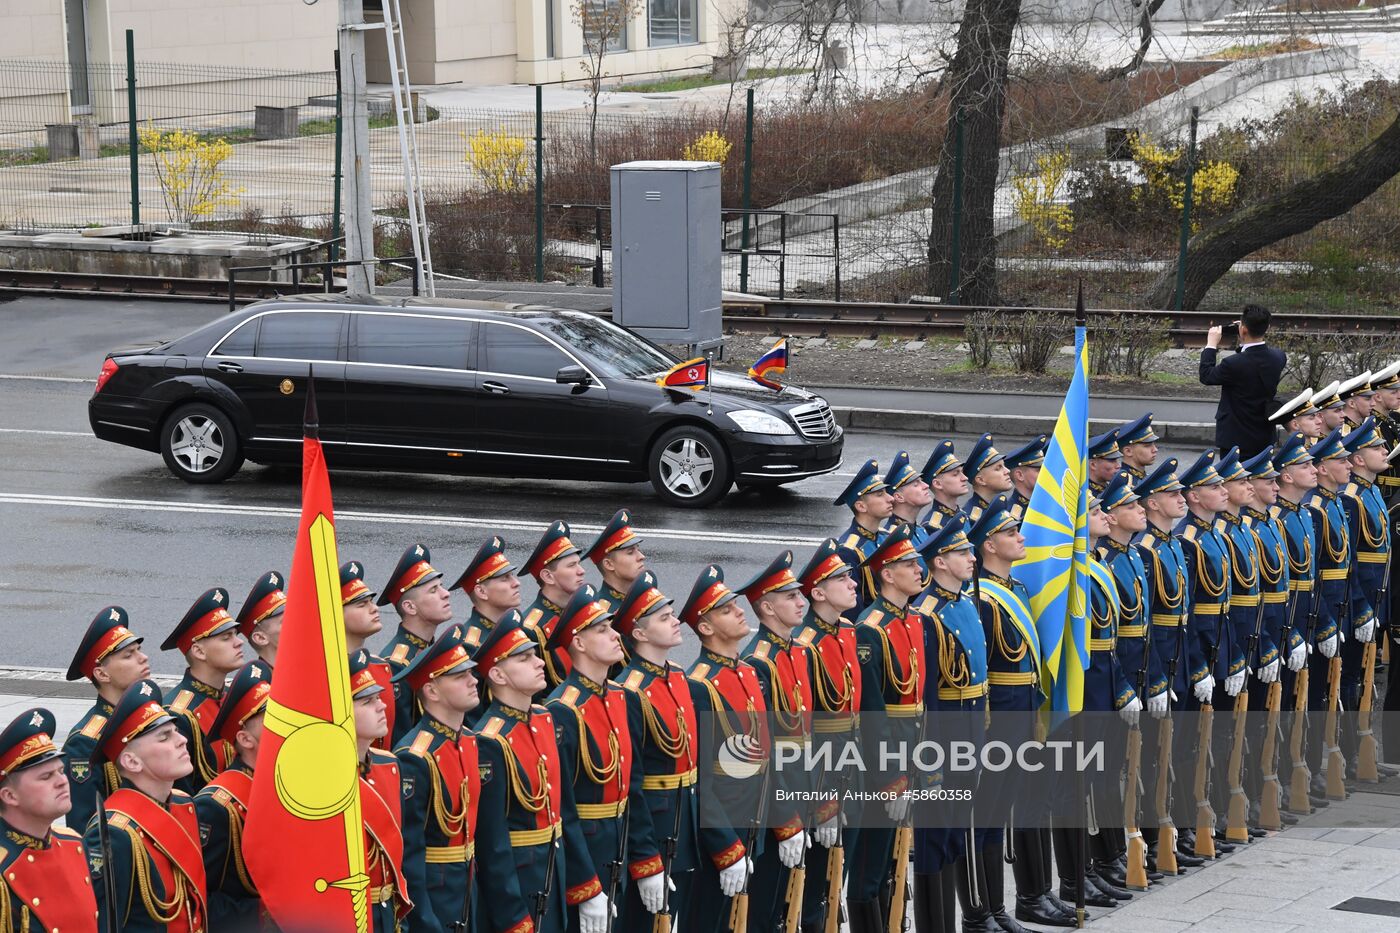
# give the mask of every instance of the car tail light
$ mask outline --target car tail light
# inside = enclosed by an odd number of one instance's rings
[[[104,361],[99,375],[97,379],[94,394],[99,393],[112,376],[118,371],[118,365],[113,359],[109,358]]]

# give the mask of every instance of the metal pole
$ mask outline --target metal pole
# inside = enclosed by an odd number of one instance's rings
[[[368,260],[374,257],[373,223],[366,86],[365,43],[363,0],[339,0],[339,20],[338,47],[340,52],[341,86],[340,96],[342,115],[349,115],[348,128],[350,168],[346,178],[344,201],[346,240],[346,258],[351,261]],[[372,266],[363,263],[346,267],[346,293],[351,296],[372,294]]]
[[[1195,169],[1199,107],[1192,107],[1190,119],[1190,136],[1188,148],[1180,236],[1175,301],[1175,311],[1183,312],[1186,286],[1186,275],[1187,253],[1191,230],[1191,212],[1194,193],[1194,173]]]
[[[604,285],[603,240],[603,228],[602,221],[603,209],[599,207],[594,207],[596,252],[593,273],[593,286],[601,289]]]
[[[841,299],[841,271],[840,248],[840,225],[839,214],[833,216],[833,245],[835,288],[835,301],[839,303]]]
[[[335,139],[335,159],[333,179],[333,205],[330,236],[331,242],[328,247],[328,260],[335,263],[339,256],[339,244],[335,242],[341,235],[342,220],[341,216],[343,171],[342,148],[342,114],[341,99],[342,89],[340,59],[340,50],[336,49],[333,56],[336,86]],[[325,280],[328,285],[333,275],[333,270],[328,270]]]
[[[129,151],[129,159],[131,222],[133,226],[140,225],[139,157],[139,137],[137,123],[137,109],[134,41],[134,31],[128,28],[125,32]]]
[[[964,113],[960,107],[955,114],[955,144],[952,189],[952,204],[949,287],[949,302],[957,305],[960,300],[960,281],[962,198],[964,167],[965,139],[964,127],[965,119]]]
[[[748,292],[750,232],[750,217],[752,186],[752,151],[754,127],[754,90],[751,86],[746,93],[746,118],[741,202],[742,216],[741,260],[740,271],[740,292]]]
[[[535,281],[544,282],[544,201],[543,122],[542,85],[536,84],[535,89]]]
[[[786,212],[780,212],[780,247],[779,270],[779,300],[785,300],[785,268],[787,255],[786,246]]]

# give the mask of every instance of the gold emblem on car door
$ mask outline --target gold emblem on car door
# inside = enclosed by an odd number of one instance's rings
[[[284,395],[291,395],[294,391],[294,382],[289,378],[284,378],[279,385],[280,392]]]

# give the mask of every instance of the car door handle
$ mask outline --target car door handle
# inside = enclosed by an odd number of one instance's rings
[[[224,361],[217,364],[217,368],[223,372],[236,373],[243,372],[244,367],[239,363],[231,361]]]
[[[482,387],[488,392],[495,394],[504,395],[510,394],[510,388],[504,384],[494,381],[487,381],[482,383]]]

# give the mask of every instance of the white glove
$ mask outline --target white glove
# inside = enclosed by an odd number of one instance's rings
[[[794,835],[778,843],[778,855],[780,863],[787,868],[794,868],[801,862],[802,856],[808,844],[806,831],[800,831]]]
[[[601,892],[579,904],[579,913],[581,933],[606,933],[609,905],[606,893]]]
[[[1295,673],[1301,670],[1306,663],[1308,652],[1308,645],[1301,642],[1290,652],[1288,659],[1288,666],[1289,670]]]
[[[909,798],[901,793],[899,796],[885,802],[884,807],[890,820],[897,823],[901,822],[907,817],[909,806]]]
[[[1128,725],[1133,726],[1138,723],[1141,711],[1143,707],[1142,701],[1135,697],[1118,710],[1119,715]]]
[[[1337,655],[1341,636],[1339,632],[1330,636],[1319,644],[1318,649],[1325,658],[1331,659]]]
[[[1268,684],[1276,682],[1279,678],[1281,663],[1280,658],[1275,658],[1256,673],[1260,682]]]
[[[652,875],[638,879],[637,884],[639,897],[644,908],[651,913],[658,913],[662,911],[665,905],[665,885],[663,885],[663,874],[659,872]],[[676,889],[674,881],[668,878],[664,880],[672,892]]]
[[[1194,685],[1193,690],[1194,695],[1198,702],[1203,703],[1207,703],[1211,702],[1215,685],[1215,681],[1213,675],[1209,674],[1206,677]]]
[[[1248,670],[1246,669],[1234,674],[1228,676],[1225,682],[1225,690],[1228,696],[1233,697],[1238,696],[1245,684],[1248,674]]]
[[[721,892],[725,897],[732,897],[740,893],[748,876],[753,871],[752,860],[747,857],[722,870],[719,875],[719,881]]]
[[[813,834],[817,844],[829,849],[836,846],[840,830],[838,816],[833,817],[816,827]]]
[[[1164,718],[1168,712],[1169,702],[1168,692],[1163,692],[1149,697],[1146,704],[1148,712],[1155,718]]]
[[[1362,625],[1357,627],[1355,631],[1355,637],[1358,642],[1362,644],[1367,644],[1372,642],[1375,638],[1376,620],[1372,618]]]

